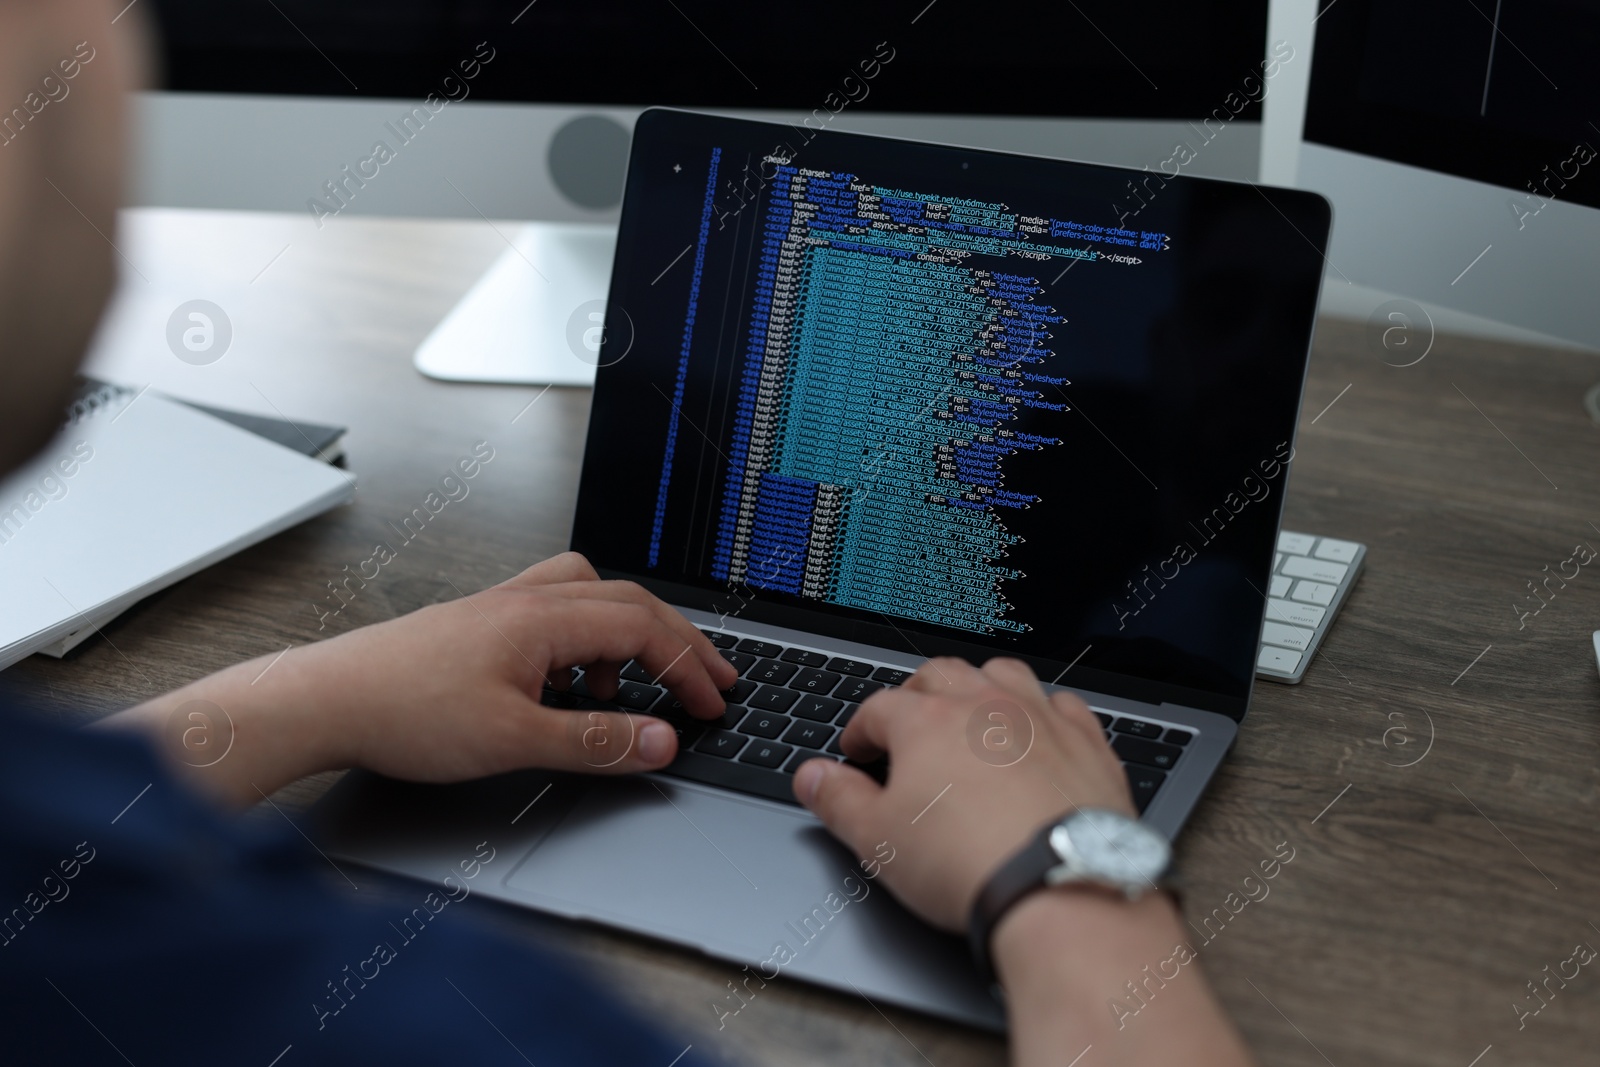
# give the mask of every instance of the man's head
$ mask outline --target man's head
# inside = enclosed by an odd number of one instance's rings
[[[73,376],[116,280],[115,228],[130,122],[127,93],[144,81],[142,28],[135,9],[117,17],[122,4],[103,0],[0,0],[0,475],[40,449],[60,423]]]

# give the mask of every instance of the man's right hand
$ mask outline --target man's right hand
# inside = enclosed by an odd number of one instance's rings
[[[1075,808],[1092,807],[1134,813],[1124,773],[1084,701],[1066,692],[1046,694],[1030,668],[1019,660],[995,658],[979,669],[960,659],[929,660],[902,688],[880,691],[863,704],[842,735],[841,746],[852,759],[866,763],[888,754],[892,766],[885,786],[855,768],[825,759],[811,760],[795,774],[795,795],[861,858],[871,856],[882,841],[894,849],[894,861],[881,867],[885,885],[918,915],[946,930],[964,931],[973,901],[987,879],[1043,825]]]

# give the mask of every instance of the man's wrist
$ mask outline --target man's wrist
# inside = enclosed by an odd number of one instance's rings
[[[1167,893],[1151,890],[1133,902],[1116,892],[1081,883],[1037,890],[1019,902],[997,923],[989,945],[999,983],[1008,993],[1045,983],[1058,990],[1063,981],[1080,986],[1084,994],[1106,986],[1110,969],[1132,965],[1130,976],[1138,972],[1146,952],[1167,953],[1181,936],[1181,918]]]

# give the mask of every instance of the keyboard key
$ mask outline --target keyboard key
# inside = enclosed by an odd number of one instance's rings
[[[851,678],[846,680],[832,694],[838,698],[847,702],[857,703],[862,701],[872,694],[884,688],[883,684],[868,681],[864,678]]]
[[[810,694],[824,695],[831,692],[841,679],[839,674],[824,670],[807,669],[802,671],[789,682],[789,687]]]
[[[703,629],[701,631],[712,643],[716,647],[720,649],[732,649],[737,643],[737,638],[733,635],[718,631]]]
[[[730,730],[735,729],[739,723],[749,712],[746,708],[736,705],[728,705],[720,717],[709,722],[714,725]]]
[[[1303,657],[1303,653],[1286,649],[1267,646],[1260,648],[1256,665],[1258,670],[1271,670],[1289,674],[1294,673]]]
[[[1270,599],[1266,615],[1269,621],[1280,622],[1315,629],[1322,621],[1328,609],[1309,604],[1302,604],[1280,599]]]
[[[859,709],[859,705],[855,704],[849,704],[843,710],[838,717],[834,724],[842,730],[848,723]]]
[[[748,743],[746,738],[734,733],[714,729],[693,745],[693,750],[704,754],[731,759]]]
[[[1264,644],[1287,648],[1303,652],[1308,648],[1314,631],[1281,623],[1269,621],[1264,623],[1261,639]]]
[[[746,638],[738,642],[736,647],[738,651],[761,657],[777,657],[783,650],[783,646],[771,642],[750,638]]]
[[[745,704],[753,710],[772,712],[784,712],[796,703],[800,695],[794,691],[764,684],[749,699]]]
[[[1275,554],[1273,569],[1273,573],[1277,573],[1282,566],[1286,558],[1288,558],[1284,553],[1280,552]]]
[[[810,668],[820,668],[826,665],[829,656],[823,653],[797,648],[791,648],[784,651],[781,656],[782,660]]]
[[[1194,735],[1189,731],[1177,729],[1169,729],[1163,738],[1165,743],[1181,746],[1186,746],[1192,739]]]
[[[625,681],[620,684],[616,702],[626,708],[639,711],[648,710],[664,693],[663,689],[632,681]]]
[[[1316,558],[1341,563],[1352,563],[1360,547],[1357,543],[1329,538],[1323,538],[1313,553]]]
[[[1349,565],[1340,563],[1300,557],[1293,557],[1288,559],[1280,569],[1280,573],[1291,577],[1336,585],[1343,580],[1349,571]]]
[[[740,723],[738,732],[771,739],[779,737],[786,730],[793,720],[781,715],[752,710]]]
[[[825,749],[826,752],[838,755],[842,757],[844,754],[840,741],[842,734],[840,730],[828,744]]]
[[[592,698],[594,694],[589,689],[587,676],[575,673],[572,682],[567,691],[574,696],[582,698]]]
[[[783,771],[788,774],[794,774],[799,767],[809,760],[818,758],[824,754],[811,750],[801,748],[796,750],[788,763],[784,766]]]
[[[741,652],[726,649],[722,649],[718,652],[727,660],[734,665],[741,675],[758,662],[757,657]]]
[[[648,684],[653,684],[657,681],[657,677],[636,661],[630,661],[619,674],[622,679]]]
[[[541,694],[541,703],[546,706],[555,708],[570,709],[577,708],[580,698],[573,694],[546,687]]]
[[[1103,730],[1109,728],[1112,722],[1112,716],[1097,711],[1093,713]]]
[[[789,712],[796,717],[818,722],[831,722],[843,705],[842,701],[830,697],[809,695],[803,695]]]
[[[740,678],[728,689],[720,692],[727,704],[743,704],[758,687],[756,682]]]
[[[833,727],[823,724],[796,720],[781,737],[783,741],[790,744],[812,749],[821,749],[831,738],[834,732]]]
[[[1166,775],[1161,771],[1142,766],[1125,764],[1124,769],[1127,775],[1136,809],[1142,814],[1146,809],[1165,780]]]
[[[1155,767],[1161,770],[1170,770],[1183,752],[1181,748],[1124,734],[1119,736],[1113,741],[1112,746],[1117,755],[1127,762]]]
[[[872,664],[841,657],[835,657],[828,662],[827,669],[840,673],[864,678],[872,672],[873,668]]]
[[[1310,554],[1316,539],[1312,536],[1298,533],[1280,532],[1277,544],[1278,551],[1303,556]]]
[[[791,747],[777,742],[756,740],[750,743],[740,757],[740,762],[753,764],[758,766],[776,769],[782,766],[795,750]]]
[[[911,678],[915,672],[887,667],[880,667],[873,671],[871,678],[888,686],[898,686],[903,684]]]
[[[800,669],[794,665],[774,659],[761,659],[745,673],[745,677],[765,684],[783,685]]]
[[[1270,588],[1270,597],[1279,598],[1288,596],[1293,583],[1293,579],[1283,576],[1272,576]]]
[[[1297,583],[1292,593],[1292,599],[1303,602],[1326,606],[1330,605],[1337,591],[1337,586],[1303,580]]]
[[[1127,734],[1141,738],[1158,738],[1165,729],[1159,724],[1126,718],[1119,718],[1112,728],[1115,732]]]

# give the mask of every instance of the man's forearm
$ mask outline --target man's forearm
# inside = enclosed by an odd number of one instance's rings
[[[1165,896],[1151,893],[1134,904],[1090,888],[1043,889],[1021,902],[999,924],[992,943],[997,972],[1006,991],[1013,1064],[1023,1067],[1067,1065],[1092,1044],[1095,1054],[1084,1063],[1137,1065],[1181,1063],[1207,1067],[1246,1067],[1254,1062],[1233,1027],[1222,1013],[1190,952],[1184,964],[1177,949],[1189,943],[1175,908]]]
[[[317,644],[289,652],[276,662],[269,656],[231,667],[95,723],[95,728],[137,730],[152,738],[177,774],[229,806],[247,807],[290,782],[316,772],[350,765],[342,717],[331,704],[320,662],[326,654]]]

